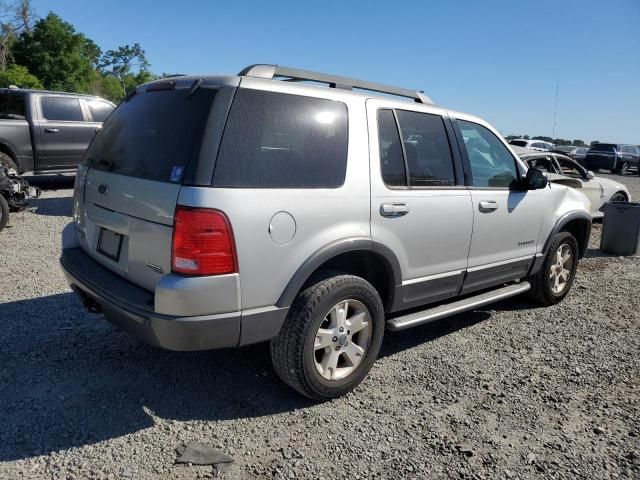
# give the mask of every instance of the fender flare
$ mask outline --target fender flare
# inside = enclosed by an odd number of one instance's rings
[[[585,232],[585,237],[582,242],[584,246],[579,253],[579,258],[582,258],[585,254],[588,247],[588,242],[591,231],[592,218],[588,213],[581,211],[572,211],[566,213],[559,218],[547,238],[540,254],[538,254],[531,268],[529,275],[532,275],[536,273],[541,269],[550,247],[552,241],[556,234],[562,230],[565,225],[574,220],[584,220],[588,222],[588,227]]]
[[[396,286],[401,284],[401,274],[400,265],[394,253],[387,247],[374,241],[368,237],[351,237],[334,241],[317,250],[299,267],[289,281],[287,285],[276,303],[278,308],[290,307],[298,293],[302,288],[309,278],[322,264],[343,253],[359,251],[367,251],[378,255],[386,262],[391,276],[391,282],[390,295],[393,295]]]

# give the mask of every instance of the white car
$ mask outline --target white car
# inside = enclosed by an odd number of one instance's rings
[[[529,167],[537,168],[547,173],[549,181],[578,189],[591,201],[591,213],[594,218],[600,218],[604,215],[602,210],[605,203],[610,202],[626,202],[631,200],[628,189],[621,183],[608,179],[596,176],[573,160],[559,153],[551,152],[544,153],[511,147]]]
[[[548,151],[554,149],[555,145],[551,143],[540,140],[530,139],[514,139],[508,142],[510,145],[536,151]]]

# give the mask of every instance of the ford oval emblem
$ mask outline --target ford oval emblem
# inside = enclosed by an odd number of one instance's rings
[[[104,184],[100,184],[98,187],[98,192],[103,195],[107,194],[109,190],[108,186]]]

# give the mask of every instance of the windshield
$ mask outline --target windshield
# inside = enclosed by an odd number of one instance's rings
[[[177,183],[181,181],[188,162],[193,157],[198,155],[202,135],[216,90],[201,88],[190,94],[188,89],[164,90],[137,93],[127,101],[123,101],[109,117],[87,151],[85,162],[96,169],[124,175],[159,181]]]
[[[21,93],[0,92],[0,118],[20,119],[24,121],[25,117],[24,95]]]
[[[601,143],[603,144],[597,144],[591,147],[591,151],[614,151],[617,149],[617,145],[613,144],[607,144]]]

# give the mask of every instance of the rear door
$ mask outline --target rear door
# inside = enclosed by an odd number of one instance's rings
[[[395,310],[420,305],[454,296],[459,292],[466,267],[473,222],[470,193],[464,186],[461,163],[457,149],[452,147],[455,143],[453,131],[445,112],[434,107],[414,110],[407,105],[371,99],[367,101],[370,142],[371,201],[371,232],[374,241],[391,249],[398,258],[402,273],[401,294],[396,296]]]
[[[73,168],[79,164],[85,152],[95,133],[95,126],[89,122],[84,110],[80,98],[63,95],[40,95],[37,102],[39,113],[37,123],[39,138],[36,154],[36,170],[42,170],[56,168]]]
[[[537,244],[543,213],[545,209],[545,196],[543,190],[524,191],[519,189],[519,181],[522,173],[516,160],[503,141],[490,129],[473,121],[457,119],[456,123],[463,148],[463,157],[468,173],[473,211],[473,231],[468,263],[468,270],[463,289],[465,293],[525,277],[537,251]]]

